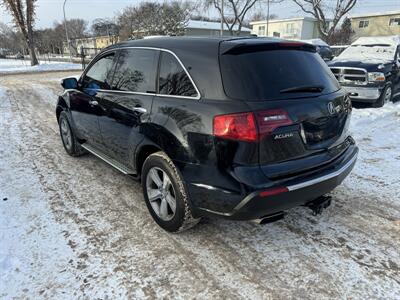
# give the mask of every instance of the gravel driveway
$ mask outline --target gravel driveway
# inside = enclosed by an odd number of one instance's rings
[[[75,158],[69,157],[62,148],[55,116],[56,95],[61,91],[57,80],[75,73],[60,72],[25,75],[0,76],[0,298],[50,298],[57,299],[90,298],[111,299],[124,298],[273,299],[299,298],[304,299],[348,298],[355,299],[375,298],[400,300],[400,104],[391,104],[386,110],[354,109],[354,135],[360,147],[360,156],[355,170],[345,182],[332,193],[334,202],[322,215],[312,216],[311,211],[301,207],[289,210],[284,220],[262,226],[249,222],[237,222],[206,218],[195,228],[181,234],[168,234],[156,226],[148,213],[142,196],[140,184],[125,176],[92,155]]]

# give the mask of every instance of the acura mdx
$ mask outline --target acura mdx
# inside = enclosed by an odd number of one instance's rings
[[[324,196],[338,186],[351,171],[356,161],[358,149],[348,131],[352,103],[312,44],[269,38],[208,38],[166,37],[123,42],[106,48],[93,59],[79,79],[69,78],[61,80],[64,91],[58,100],[56,114],[64,147],[69,156],[77,156],[90,152],[124,173],[141,181],[145,202],[153,219],[165,230],[173,232],[192,227],[202,216],[218,216],[236,220],[273,219],[294,206],[305,205],[314,207],[315,211],[327,206],[328,197]]]

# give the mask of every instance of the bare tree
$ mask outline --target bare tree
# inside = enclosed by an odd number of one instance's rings
[[[26,43],[30,53],[30,58],[32,66],[40,64],[39,63],[36,56],[35,49],[35,44],[33,30],[34,21],[35,13],[35,4],[36,0],[0,0],[12,16],[15,24],[19,29],[24,37]]]
[[[3,48],[4,51],[8,50],[12,53],[21,52],[26,48],[24,40],[20,32],[18,32],[14,30],[5,24],[0,22],[0,48]]]
[[[119,30],[119,26],[113,21],[108,19],[102,18],[96,18],[92,23],[91,29],[92,31],[95,36],[106,36],[104,35],[110,36],[114,36],[118,34]]]
[[[338,24],[344,15],[345,15],[354,7],[358,0],[293,0],[303,11],[311,15],[317,19],[318,26],[318,30],[322,39],[328,42],[330,38],[335,31]]]
[[[223,22],[231,35],[239,35],[244,24],[246,16],[250,10],[254,7],[256,3],[262,0],[227,0],[223,1],[223,7],[221,0],[206,0],[205,4],[206,8],[214,7],[218,11],[221,16]]]
[[[259,21],[263,21],[268,19],[268,15],[263,13],[262,11],[259,11],[255,13],[249,18],[250,22]],[[269,16],[269,20],[273,20],[278,18],[279,17],[275,14],[270,14]]]
[[[354,36],[354,30],[352,29],[351,22],[349,18],[345,18],[339,29],[335,30],[332,34],[329,39],[329,44],[334,45],[347,45],[351,44],[353,36]]]
[[[118,24],[120,28],[120,36],[121,40],[149,35],[181,35],[184,33],[184,29],[189,18],[190,8],[189,10],[190,5],[186,2],[181,3],[181,2],[174,1],[168,3],[166,2],[162,4],[155,2],[144,2],[136,6],[132,6],[126,7],[118,17]]]

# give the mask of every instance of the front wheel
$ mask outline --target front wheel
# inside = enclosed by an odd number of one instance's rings
[[[75,135],[70,125],[67,114],[64,111],[60,113],[59,120],[59,126],[61,138],[65,151],[71,156],[80,156],[86,153],[86,151],[82,148],[77,140]]]
[[[381,95],[379,99],[373,105],[373,107],[383,107],[383,106],[391,101],[392,101],[392,88],[389,84],[388,86],[386,86]]]
[[[149,156],[145,161],[143,165],[141,179],[144,196],[149,212],[157,224],[165,230],[171,232],[183,231],[192,227],[198,223],[200,219],[194,218],[190,206],[187,192],[183,181],[179,172],[169,157],[165,153],[160,151]]]

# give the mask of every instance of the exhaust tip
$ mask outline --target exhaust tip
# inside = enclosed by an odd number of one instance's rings
[[[275,222],[284,218],[284,212],[279,212],[274,214],[265,216],[258,219],[254,220],[255,223],[259,225],[262,225],[270,223]]]

